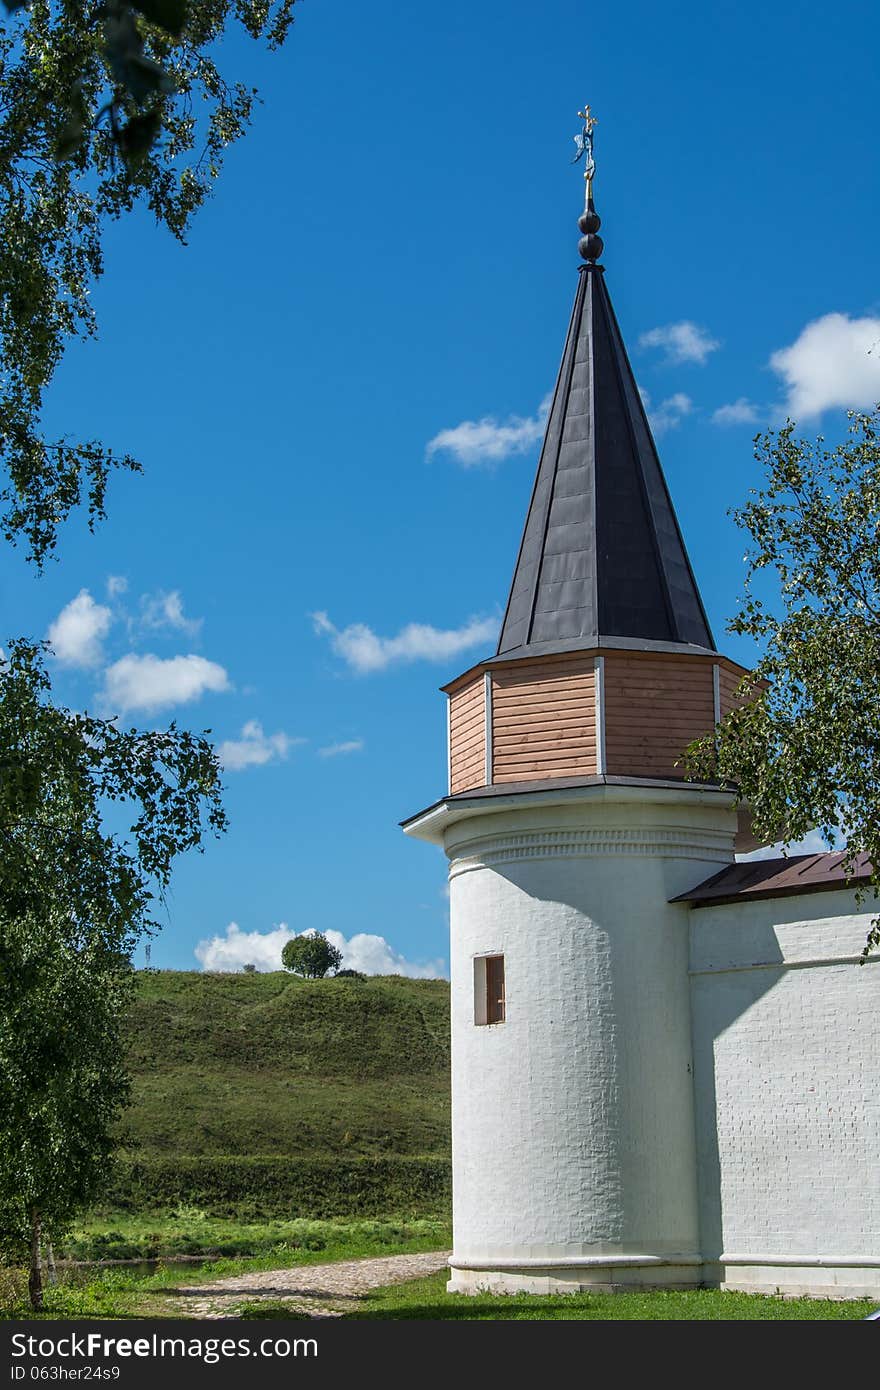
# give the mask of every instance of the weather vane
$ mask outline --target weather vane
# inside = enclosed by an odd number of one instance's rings
[[[593,153],[594,143],[593,129],[598,122],[591,112],[591,108],[588,103],[581,112],[577,113],[583,123],[581,132],[575,135],[576,154],[571,162],[576,163],[586,156],[586,163],[584,177],[589,189],[595,171],[595,165]]]

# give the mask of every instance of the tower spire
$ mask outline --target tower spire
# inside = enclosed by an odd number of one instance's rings
[[[669,495],[646,414],[605,284],[604,268],[596,263],[604,248],[593,198],[595,118],[585,105],[574,161],[585,160],[585,205],[578,224],[581,232],[579,282],[496,658],[540,655],[606,645],[713,651],[714,642]]]

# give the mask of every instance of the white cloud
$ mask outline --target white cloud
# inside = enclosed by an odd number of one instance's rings
[[[120,714],[135,710],[154,712],[161,708],[192,702],[207,692],[223,692],[231,689],[228,675],[223,667],[200,656],[190,655],[162,659],[152,654],[128,654],[105,670],[104,687],[101,693],[104,703]]]
[[[394,663],[407,663],[421,660],[444,661],[474,646],[490,644],[498,637],[498,619],[472,619],[461,628],[450,630],[440,630],[426,624],[408,623],[395,637],[380,637],[363,623],[352,624],[341,630],[334,626],[324,611],[311,614],[316,633],[330,635],[334,651],[353,669],[360,674],[382,670]]]
[[[735,402],[723,405],[714,411],[711,418],[713,423],[723,426],[732,426],[758,423],[760,416],[758,407],[744,397],[740,397]]]
[[[509,456],[526,452],[541,441],[553,396],[549,395],[542,400],[535,417],[512,416],[502,423],[490,415],[477,421],[466,420],[453,428],[442,430],[427,443],[426,456],[430,458],[437,452],[449,453],[465,468],[490,466]]]
[[[242,737],[238,740],[228,740],[221,743],[217,750],[219,761],[226,771],[239,771],[251,766],[265,765],[273,760],[285,760],[291,747],[306,742],[301,738],[292,738],[283,732],[266,735],[260,722],[253,720],[246,722],[241,731]]]
[[[363,750],[364,746],[364,740],[360,738],[353,740],[335,743],[318,749],[319,756],[325,758],[346,755]]]
[[[168,628],[181,631],[193,636],[201,629],[202,619],[188,619],[184,614],[182,597],[178,590],[168,592],[160,591],[154,594],[141,597],[141,622],[143,627],[149,630]]]
[[[720,347],[720,341],[714,338],[705,330],[691,321],[681,321],[652,329],[642,334],[638,340],[640,348],[657,348],[663,350],[665,362],[670,364],[693,363],[704,365],[709,355]]]
[[[677,428],[682,418],[692,413],[694,408],[691,398],[684,393],[678,392],[663,400],[656,409],[651,409],[651,398],[648,392],[640,387],[639,391],[646,411],[653,434],[658,437],[673,428]]]
[[[283,922],[268,932],[243,932],[235,922],[229,922],[225,932],[199,942],[195,948],[195,955],[204,971],[238,971],[246,964],[254,964],[258,971],[281,970],[281,953],[286,942],[297,934]],[[369,975],[382,974],[402,975],[414,978],[445,978],[448,972],[442,959],[418,964],[408,960],[394,949],[383,936],[360,932],[347,939],[337,931],[329,930],[325,934],[329,942],[343,953],[342,967],[357,970]]]
[[[110,609],[95,602],[87,589],[82,589],[77,596],[66,605],[48,629],[47,637],[57,658],[63,665],[79,667],[93,667],[99,665],[103,658],[102,641],[107,634],[113,622],[113,615]]]
[[[880,399],[880,317],[853,318],[841,313],[830,313],[807,324],[793,344],[774,353],[770,359],[770,366],[784,381],[787,391],[784,411],[796,420],[814,416],[829,408],[871,409]]]
[[[109,575],[106,584],[106,589],[108,597],[112,599],[126,593],[128,588],[128,581],[125,576],[117,575]]]
[[[788,856],[802,854],[814,854],[825,853],[829,852],[829,846],[819,830],[811,830],[803,838],[787,846],[785,852]],[[745,854],[740,854],[736,856],[737,861],[744,862],[777,858],[783,855],[782,842],[763,847]]]

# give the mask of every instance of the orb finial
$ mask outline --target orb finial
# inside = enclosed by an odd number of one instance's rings
[[[586,157],[584,177],[585,183],[585,197],[584,210],[577,222],[582,235],[578,248],[582,259],[594,264],[604,249],[603,239],[597,235],[601,220],[594,207],[592,191],[592,184],[595,171],[594,148],[594,128],[598,123],[588,104],[577,113],[582,122],[582,129],[574,138],[576,146],[576,154],[572,162],[576,164],[581,158]]]

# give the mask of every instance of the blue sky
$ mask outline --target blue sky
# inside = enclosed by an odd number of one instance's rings
[[[352,947],[349,963],[442,971],[448,956],[444,861],[437,850],[405,840],[396,823],[445,791],[445,708],[437,687],[489,651],[503,609],[537,458],[541,401],[552,387],[576,281],[580,170],[570,167],[577,108],[588,99],[598,117],[596,201],[602,217],[608,287],[658,429],[659,449],[717,640],[734,659],[749,661],[748,647],[722,634],[741,584],[743,540],[726,513],[757,481],[750,436],[790,405],[808,432],[840,433],[844,407],[880,398],[880,368],[866,348],[880,336],[875,66],[880,24],[870,3],[775,3],[748,16],[735,4],[603,7],[487,1],[455,8],[304,0],[285,51],[267,56],[242,39],[227,44],[227,70],[259,86],[264,101],[184,249],[140,215],[110,229],[106,273],[95,294],[101,340],[72,348],[51,391],[49,425],[134,452],[147,474],[112,486],[109,520],[94,538],[69,526],[58,563],[37,579],[15,552],[0,559],[7,634],[56,635],[55,684],[61,700],[149,725],[174,717],[226,744],[229,835],[180,865],[152,963],[175,967],[205,963],[269,962],[288,933],[312,928],[385,939]]]

